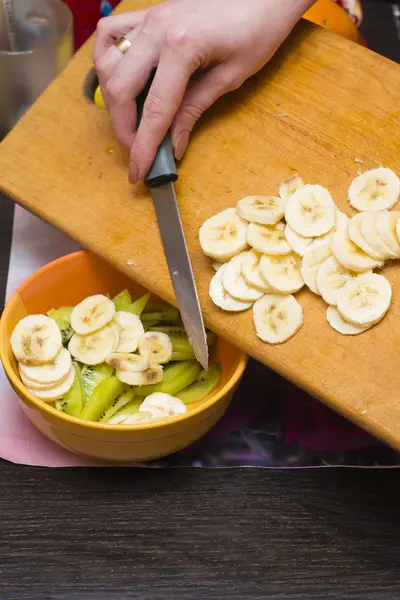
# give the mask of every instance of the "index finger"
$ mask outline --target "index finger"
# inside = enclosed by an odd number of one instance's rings
[[[161,55],[155,76],[144,104],[142,117],[131,149],[130,160],[130,179],[132,183],[144,177],[150,168],[160,144],[167,132],[180,105],[190,77],[196,68],[191,58],[184,55],[166,50]]]
[[[106,17],[99,20],[96,30],[96,36],[93,54],[93,59],[96,60],[106,51],[111,47],[118,38],[126,34],[136,28],[143,20],[149,9],[143,9],[143,10]]]

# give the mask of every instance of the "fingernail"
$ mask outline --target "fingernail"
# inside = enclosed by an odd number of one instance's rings
[[[132,184],[136,183],[136,182],[138,178],[138,169],[135,163],[131,162],[130,164],[129,173],[129,182]]]
[[[181,160],[186,149],[188,144],[189,138],[189,133],[188,131],[184,131],[179,134],[175,146],[175,152],[174,152],[176,160]]]

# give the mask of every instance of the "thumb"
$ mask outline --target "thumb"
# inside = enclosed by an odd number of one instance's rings
[[[175,156],[177,160],[181,159],[186,149],[189,140],[189,136],[195,125],[205,110],[207,110],[214,102],[224,94],[238,88],[243,81],[243,78],[239,77],[231,65],[225,63],[216,66],[206,73],[191,86],[187,89],[171,126],[171,137]]]

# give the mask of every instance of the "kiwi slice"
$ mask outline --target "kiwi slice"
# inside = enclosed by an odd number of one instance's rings
[[[135,396],[134,391],[131,387],[124,393],[113,401],[111,405],[99,418],[99,422],[106,423],[121,409],[126,405],[133,401]],[[138,400],[140,406],[141,401]]]
[[[116,296],[113,298],[113,302],[117,311],[128,311],[132,304],[132,300],[129,291],[125,289]]]
[[[79,417],[82,411],[84,404],[84,392],[80,369],[78,365],[73,362],[73,367],[75,371],[75,377],[73,385],[67,394],[60,400],[55,403],[57,409],[71,416]]]
[[[194,351],[189,341],[188,336],[184,333],[168,333],[172,343],[173,352],[172,356],[171,361],[178,361],[194,359],[195,357]],[[215,334],[211,332],[207,332],[207,341],[209,346],[212,346],[215,342],[216,338]]]
[[[137,397],[132,400],[123,406],[119,408],[119,410],[115,412],[112,416],[108,417],[107,422],[111,419],[124,415],[126,417],[130,416],[138,412],[141,404],[143,401],[143,397]]]
[[[155,327],[159,321],[157,319],[155,320],[147,321],[144,323],[143,324],[145,331],[156,330],[160,330]]]
[[[173,307],[171,307],[162,311],[146,312],[141,313],[141,320],[145,326],[147,322],[151,321],[155,323],[162,322],[168,323],[179,322],[180,316],[178,310]]]
[[[85,405],[82,411],[81,416],[82,419],[90,421],[97,421],[130,387],[118,380],[116,376],[111,376],[100,382],[95,388],[91,396]]]
[[[187,335],[184,327],[177,325],[176,326],[172,325],[160,325],[158,326],[149,326],[150,331],[151,330],[160,332],[165,333],[168,335],[174,334],[186,336],[187,338]]]
[[[195,381],[190,385],[175,394],[177,398],[181,399],[186,404],[197,402],[204,399],[207,396],[218,386],[221,378],[221,369],[220,365],[212,365],[208,371],[201,371]]]
[[[188,361],[172,362],[164,366],[163,371],[163,382],[172,382],[175,378],[180,377],[182,373],[197,361],[191,360],[186,360]]]
[[[151,296],[146,306],[146,311],[149,312],[161,312],[166,311],[171,308],[173,308],[172,305],[165,301],[152,295]]]
[[[74,332],[71,326],[71,315],[74,307],[61,307],[56,310],[52,309],[53,310],[48,311],[47,316],[48,316],[55,321],[61,332],[62,338],[62,343],[65,344],[68,342],[74,333]]]
[[[193,383],[197,378],[201,369],[200,364],[194,360],[189,362],[185,369],[173,378],[166,380],[164,376],[163,380],[160,383],[152,385],[140,386],[135,389],[136,394],[140,396],[146,396],[158,392],[166,393],[174,396],[179,391]]]
[[[83,365],[81,372],[82,381],[84,392],[84,397],[86,403],[92,395],[93,391],[100,382],[112,376],[114,370],[111,366],[105,363],[95,366]]]
[[[146,293],[146,294],[135,301],[131,304],[127,311],[132,313],[140,317],[146,307],[148,301],[151,295],[150,293]]]

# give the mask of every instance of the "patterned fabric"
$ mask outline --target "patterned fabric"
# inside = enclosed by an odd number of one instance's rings
[[[361,23],[362,17],[362,9],[360,0],[334,0],[347,11],[352,20],[358,25]]]

